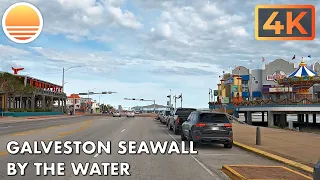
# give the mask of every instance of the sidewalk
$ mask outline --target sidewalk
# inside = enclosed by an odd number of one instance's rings
[[[252,126],[239,124],[233,124],[234,137],[234,141],[239,143],[259,149],[282,157],[294,161],[301,163],[313,168],[320,159],[320,135],[316,134],[277,129],[272,128],[260,127],[261,135],[261,145],[255,145],[256,139],[256,126]]]

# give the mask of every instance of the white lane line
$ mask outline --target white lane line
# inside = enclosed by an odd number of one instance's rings
[[[195,158],[196,157],[190,154],[191,157],[204,169],[216,180],[218,180],[222,179],[215,174],[209,169],[201,162],[197,159]],[[181,146],[181,143],[177,142],[179,141],[173,137],[169,132],[165,130],[166,133],[175,141]]]
[[[98,157],[99,156],[98,152],[97,154],[95,154],[94,158]]]
[[[124,129],[120,132],[124,132],[126,130]]]

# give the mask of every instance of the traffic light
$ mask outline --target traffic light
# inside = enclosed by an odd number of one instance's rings
[[[108,92],[102,92],[102,94],[108,94]]]
[[[135,100],[135,98],[132,98],[132,100]]]
[[[140,101],[143,101],[145,99],[140,99]]]

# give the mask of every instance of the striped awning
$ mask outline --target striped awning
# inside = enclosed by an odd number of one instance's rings
[[[312,77],[317,75],[317,73],[307,68],[307,66],[304,62],[303,59],[299,66],[299,68],[298,68],[292,73],[288,76],[289,78],[292,77]]]

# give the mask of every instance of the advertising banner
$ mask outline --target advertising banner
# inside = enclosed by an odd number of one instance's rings
[[[238,87],[239,86],[236,85],[232,86],[232,92],[238,92]]]
[[[269,88],[269,92],[271,92],[272,94],[272,92],[276,93],[281,92],[292,92],[292,87],[276,87],[272,88]]]
[[[224,104],[228,104],[229,102],[229,97],[223,97],[223,99],[222,103]]]

